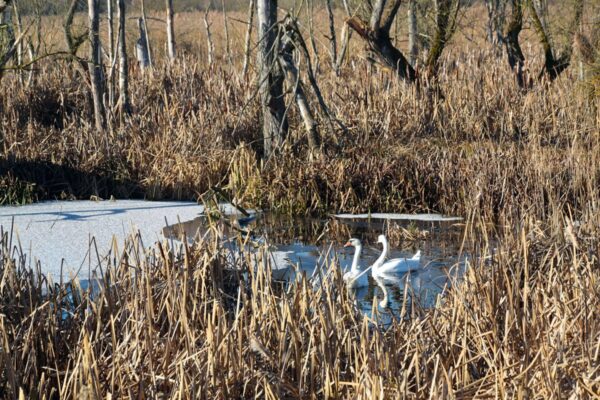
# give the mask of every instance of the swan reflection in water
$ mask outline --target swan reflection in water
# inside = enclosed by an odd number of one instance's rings
[[[375,234],[384,230],[383,226],[362,225],[350,229],[342,223],[326,220],[284,220],[279,222],[262,216],[258,218],[252,217],[240,224],[236,221],[226,224],[219,233],[227,267],[234,269],[256,270],[266,267],[270,269],[275,280],[293,281],[298,273],[305,273],[316,290],[321,286],[321,279],[329,279],[336,273],[333,266],[339,266],[346,274],[347,280],[362,310],[369,313],[373,305],[373,297],[377,296],[378,305],[383,310],[400,310],[405,301],[417,301],[425,307],[435,305],[435,298],[448,284],[448,267],[456,264],[460,246],[460,230],[454,230],[449,225],[426,223],[424,227],[432,232],[425,241],[418,242],[421,251],[408,252],[390,248],[385,236]],[[207,237],[208,231],[206,220],[199,219],[165,227],[164,234],[174,240],[186,238],[189,244],[195,238]],[[349,237],[352,232],[354,237],[345,244],[355,248],[351,254],[343,248],[337,248],[336,243],[344,243],[343,237]],[[364,245],[358,237],[368,242],[383,246],[375,249]],[[359,278],[355,283],[351,277]]]

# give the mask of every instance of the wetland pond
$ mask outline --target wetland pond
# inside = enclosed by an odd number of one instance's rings
[[[288,218],[266,214],[257,214],[250,217],[230,218],[224,236],[224,246],[231,254],[232,261],[239,250],[236,239],[241,231],[250,236],[255,242],[268,244],[270,261],[273,277],[290,282],[297,273],[305,273],[307,277],[315,277],[316,273],[327,274],[332,266],[339,264],[343,271],[350,270],[355,249],[342,247],[350,237],[359,238],[363,244],[360,265],[365,270],[381,255],[382,247],[377,242],[378,234],[385,233],[391,243],[389,258],[411,258],[417,251],[421,251],[420,268],[414,271],[377,280],[369,277],[369,286],[353,290],[358,305],[365,313],[370,313],[375,295],[381,301],[386,290],[388,298],[388,307],[392,312],[400,310],[403,304],[417,303],[421,307],[433,307],[437,297],[450,283],[454,278],[459,278],[464,271],[465,259],[470,253],[469,249],[461,248],[464,227],[459,218],[448,218],[433,214],[410,215],[402,214],[340,215],[322,219],[310,218]],[[194,239],[206,233],[207,217],[200,217],[193,220],[172,225],[163,229],[163,235],[167,238],[193,243]],[[233,240],[227,240],[228,233]]]
[[[359,308],[369,315],[375,295],[379,301],[387,291],[390,312],[398,311],[404,305],[417,304],[422,307],[434,306],[437,297],[455,278],[459,278],[464,269],[466,258],[473,249],[464,248],[462,238],[464,227],[459,218],[446,218],[436,215],[403,215],[385,214],[353,215],[345,214],[323,218],[288,218],[250,211],[250,217],[246,216],[230,205],[220,205],[220,215],[224,223],[224,247],[233,255],[240,250],[236,244],[241,232],[256,243],[267,243],[274,277],[290,281],[299,272],[311,277],[317,267],[322,275],[337,262],[345,270],[350,269],[355,249],[342,247],[350,237],[358,238],[364,243],[360,264],[363,269],[370,266],[381,253],[381,246],[376,243],[378,234],[385,233],[391,243],[389,258],[410,257],[417,251],[421,251],[420,269],[382,281],[369,277],[369,286],[354,291]],[[190,242],[207,232],[208,222],[203,205],[187,202],[155,202],[131,200],[112,201],[53,201],[18,207],[0,207],[0,222],[2,234],[9,238],[14,257],[17,252],[23,268],[38,268],[55,282],[75,277],[79,278],[84,287],[94,275],[94,268],[115,254],[129,235],[135,233],[147,249],[157,241],[167,240],[176,245],[184,240]]]

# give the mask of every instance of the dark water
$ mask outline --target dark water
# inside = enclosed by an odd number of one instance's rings
[[[434,305],[438,296],[452,281],[451,277],[459,278],[464,269],[464,261],[470,249],[461,249],[463,225],[457,222],[387,221],[383,220],[291,219],[262,215],[255,219],[247,218],[240,221],[233,219],[226,221],[226,235],[238,236],[240,231],[246,232],[256,241],[269,244],[272,269],[275,277],[292,280],[297,272],[305,272],[309,278],[318,267],[323,275],[328,273],[327,269],[338,263],[343,270],[350,269],[355,248],[343,248],[344,243],[351,237],[359,238],[364,245],[360,264],[363,269],[373,264],[383,249],[376,242],[378,234],[385,233],[390,241],[390,258],[403,257],[412,257],[418,249],[422,252],[420,269],[381,282],[369,277],[370,286],[353,291],[358,305],[367,315],[372,313],[374,297],[379,301],[384,297],[384,289],[388,295],[388,308],[379,310],[380,315],[385,313],[399,316],[402,310],[408,315],[414,307],[428,308]],[[166,238],[182,239],[184,234],[189,240],[206,232],[206,219],[201,218],[168,227],[162,231]],[[235,253],[235,244],[230,249]]]

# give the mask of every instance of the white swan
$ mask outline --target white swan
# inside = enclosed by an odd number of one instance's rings
[[[362,245],[359,239],[351,238],[343,247],[355,247],[355,251],[352,264],[350,271],[346,272],[343,277],[344,280],[348,286],[350,288],[354,289],[367,286],[369,285],[368,279],[368,275],[365,270],[361,270],[359,265],[359,261],[362,249]]]
[[[384,277],[387,275],[399,274],[404,273],[418,269],[420,266],[420,260],[421,254],[420,250],[411,258],[397,258],[384,262],[389,252],[389,248],[387,240],[384,235],[379,235],[378,240],[383,246],[383,250],[381,255],[372,267],[372,273],[374,277]]]

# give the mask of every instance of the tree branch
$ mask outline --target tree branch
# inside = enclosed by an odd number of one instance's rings
[[[395,18],[398,12],[399,8],[401,4],[401,0],[395,0],[395,1],[381,29],[382,29],[389,34]]]
[[[522,29],[523,21],[523,0],[511,0],[511,4],[512,8],[511,17],[505,30],[505,35],[504,42],[506,46],[508,62],[511,69],[515,72],[517,83],[521,88],[525,88],[525,80],[523,74],[524,58],[519,41],[519,36]]]
[[[377,1],[373,8],[371,15],[370,22],[370,26],[371,30],[375,31],[379,29],[382,17],[386,2],[386,0],[377,0]]]

